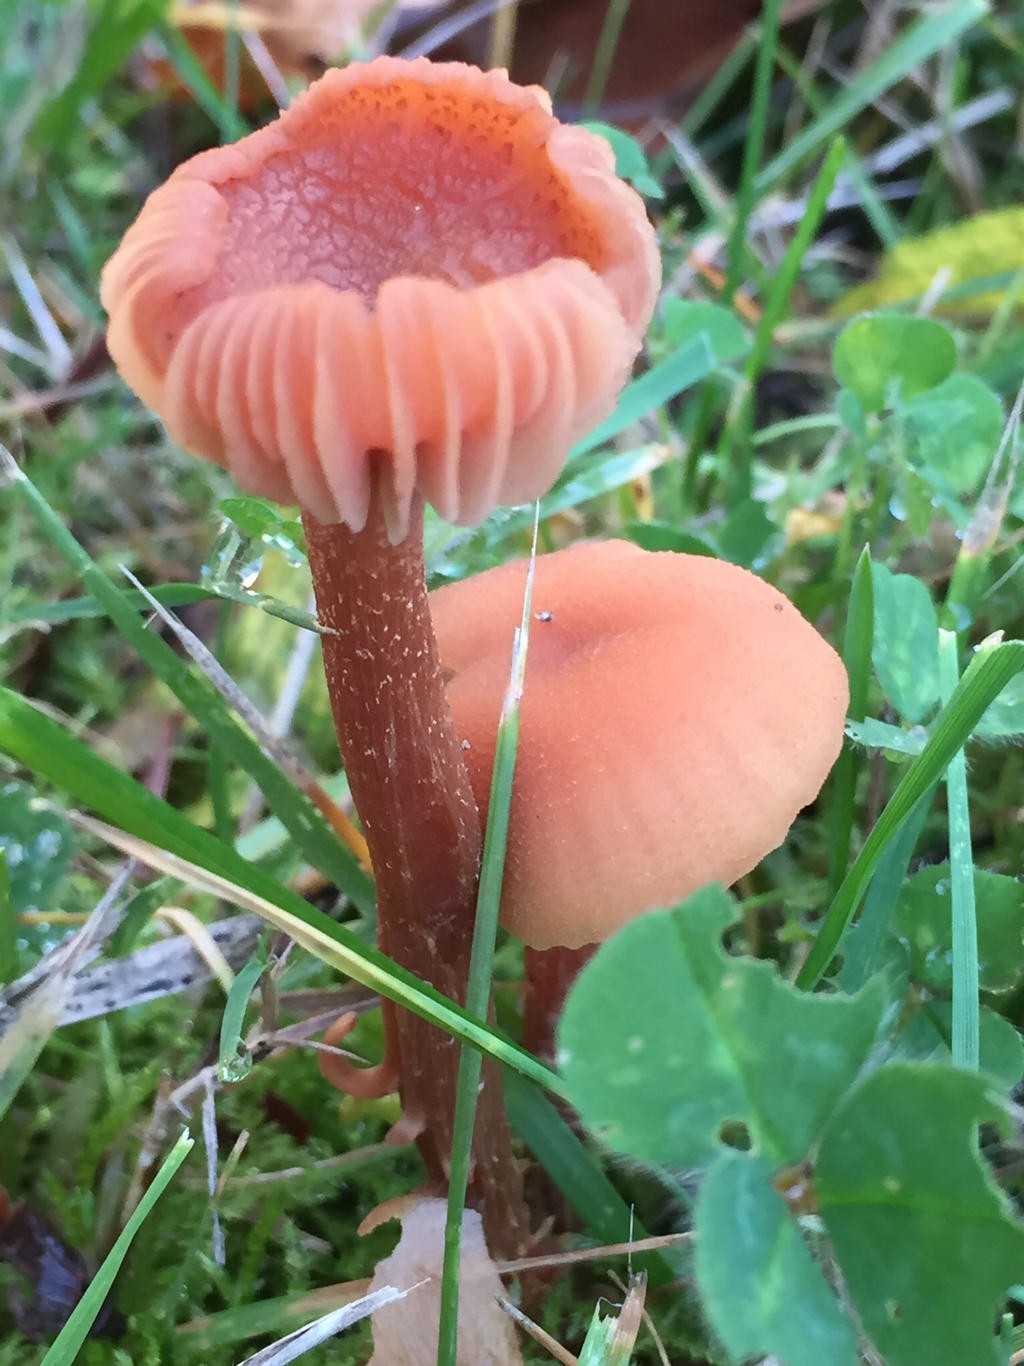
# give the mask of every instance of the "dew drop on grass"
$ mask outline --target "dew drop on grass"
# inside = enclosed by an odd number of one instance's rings
[[[249,589],[255,582],[263,565],[264,547],[261,541],[243,534],[233,522],[225,521],[212,546],[208,557],[202,566],[201,581],[204,587],[214,589],[225,587]]]
[[[240,1047],[235,1056],[220,1063],[219,1074],[221,1080],[226,1083],[235,1083],[244,1080],[250,1073],[253,1065],[251,1053],[245,1047]]]

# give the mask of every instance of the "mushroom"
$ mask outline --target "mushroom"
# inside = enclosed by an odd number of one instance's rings
[[[841,747],[848,696],[847,673],[838,655],[777,590],[745,570],[709,557],[642,551],[629,542],[578,544],[538,558],[501,909],[502,923],[533,949],[577,948],[600,941],[641,911],[677,902],[707,881],[733,882],[781,843],[799,810],[815,798]],[[448,696],[479,809],[486,811],[497,724],[507,673],[507,641],[521,611],[527,565],[517,561],[434,591],[430,603],[443,663],[449,673]],[[582,962],[561,952],[550,965],[533,960],[535,1010],[558,994],[556,986]],[[547,1029],[531,1025],[531,1043],[539,1047]]]
[[[128,384],[161,415],[172,438],[228,468],[248,490],[302,506],[332,705],[341,753],[375,868],[380,948],[455,999],[464,999],[482,839],[473,790],[447,705],[423,578],[421,523],[424,499],[451,521],[477,522],[497,504],[539,497],[556,477],[570,443],[611,409],[651,314],[660,276],[656,244],[639,196],[615,178],[612,151],[600,137],[557,123],[542,91],[517,87],[502,72],[385,58],[328,72],[269,127],[184,163],[150,196],[103,273],[109,349]],[[390,1062],[377,1073],[382,1085],[399,1069],[404,1115],[436,1183],[446,1180],[458,1052],[451,1039],[406,1013],[384,1010]],[[474,1150],[474,1189],[496,1249],[514,1246],[516,1179],[495,1068],[485,1072]]]
[[[610,411],[650,319],[660,274],[655,241],[638,195],[615,177],[613,154],[602,138],[554,120],[543,90],[513,86],[501,72],[384,57],[329,72],[269,126],[233,144],[193,156],[151,195],[103,273],[102,298],[110,317],[108,346],[122,374],[182,445],[227,466],[245,487],[264,496],[299,503],[320,522],[364,530],[376,502],[392,543],[405,539],[423,496],[448,520],[474,524],[500,503],[520,503],[544,493],[560,470],[569,445]]]

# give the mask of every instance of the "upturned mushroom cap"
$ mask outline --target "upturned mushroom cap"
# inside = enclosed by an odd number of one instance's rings
[[[514,86],[501,71],[384,57],[328,72],[272,124],[239,142],[192,157],[150,196],[102,275],[102,300],[110,316],[109,348],[125,380],[163,419],[176,441],[226,466],[252,492],[301,505],[323,523],[365,524],[372,487],[378,486],[392,540],[404,537],[412,495],[418,491],[449,520],[473,523],[497,505],[538,497],[554,481],[570,444],[610,411],[650,318],[661,273],[655,240],[639,196],[615,177],[613,153],[603,139],[555,120],[543,90]]]
[[[815,798],[841,747],[848,696],[847,674],[839,657],[782,594],[744,569],[709,558],[643,551],[628,542],[582,544],[538,558],[502,904],[502,922],[534,948],[601,941],[632,916],[656,906],[671,905],[708,881],[733,882],[782,842],[798,811]],[[443,663],[452,672],[447,692],[477,800],[486,811],[501,701],[508,679],[512,634],[521,616],[527,565],[518,561],[433,592],[431,608]]]

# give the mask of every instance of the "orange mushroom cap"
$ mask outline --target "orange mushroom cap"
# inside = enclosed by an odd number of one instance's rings
[[[615,176],[613,152],[602,138],[555,120],[543,90],[514,86],[502,71],[383,57],[328,72],[269,127],[183,163],[148,199],[103,273],[102,300],[110,316],[109,349],[128,384],[163,417],[172,438],[229,468],[243,486],[265,496],[300,504],[321,522],[365,526],[372,487],[378,487],[392,540],[404,538],[412,496],[418,491],[448,520],[476,523],[498,503],[517,503],[539,496],[554,481],[570,444],[610,411],[649,322],[661,273],[655,239],[639,197]]]
[[[740,567],[703,557],[643,551],[628,542],[577,545],[538,558],[502,904],[502,922],[534,948],[573,947],[602,940],[631,917],[655,906],[671,905],[710,880],[730,884],[782,842],[798,811],[814,799],[840,750],[848,701],[847,674],[840,658],[780,592]],[[431,609],[443,663],[451,672],[448,696],[478,804],[486,811],[502,696],[508,680],[512,633],[521,615],[527,564],[517,561],[433,592]]]

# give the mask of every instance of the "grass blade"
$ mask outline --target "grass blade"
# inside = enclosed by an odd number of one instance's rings
[[[857,924],[857,935],[844,944],[844,961],[836,980],[842,991],[853,995],[882,965],[882,952],[893,911],[936,791],[934,785],[920,800],[903,825],[882,853],[868,889]]]
[[[181,878],[286,930],[308,950],[357,981],[393,999],[448,1032],[522,1072],[556,1094],[563,1093],[559,1077],[529,1054],[362,940],[208,832],[196,827],[176,810],[7,689],[0,687],[0,749],[129,832],[128,836],[78,817],[103,838],[173,877]]]
[[[729,304],[741,279],[746,252],[746,232],[756,196],[756,176],[763,152],[769,102],[778,41],[781,0],[764,0],[755,68],[753,91],[739,185],[736,197],[735,217],[729,241],[725,283],[723,289],[723,302]]]
[[[49,952],[31,971],[31,983],[19,982],[16,989],[15,1014],[0,1034],[0,1121],[6,1115],[14,1099],[61,1020],[72,991],[75,974],[90,951],[102,947],[118,917],[122,895],[131,875],[130,863],[115,876],[81,928]]]
[[[40,1055],[60,1022],[67,994],[67,981],[57,974],[40,984],[20,1007],[13,1021],[7,1024],[0,1038],[0,1121],[6,1116],[22,1085],[32,1072]]]
[[[570,450],[568,464],[611,440],[643,416],[666,403],[710,374],[717,367],[717,358],[706,338],[701,334],[655,365],[624,388],[613,414]]]
[[[84,585],[154,672],[167,684],[228,760],[238,764],[258,785],[274,813],[281,820],[304,857],[333,881],[360,909],[367,910],[374,904],[370,880],[332,830],[307,795],[300,791],[235,719],[216,690],[203,676],[183,660],[168,643],[149,630],[121,591],[100,569],[8,453],[0,447],[0,473],[6,473],[28,503],[50,543],[81,577]]]
[[[173,22],[163,20],[159,26],[159,31],[168,59],[182,82],[191,93],[196,103],[217,127],[221,141],[225,143],[239,139],[251,130],[231,101],[215,88],[206,71],[180,31]]]
[[[612,1244],[646,1238],[646,1232],[607,1176],[599,1162],[553,1105],[534,1085],[517,1074],[506,1072],[505,1091],[510,1122],[556,1186],[580,1216],[589,1234],[601,1243]],[[676,1278],[679,1269],[658,1252],[645,1252],[633,1255],[632,1266],[646,1271],[654,1285],[664,1284]]]
[[[867,695],[871,671],[873,635],[873,583],[869,550],[866,546],[859,559],[853,575],[844,636],[843,658],[850,682],[849,717],[860,722],[866,717]],[[834,897],[847,871],[852,831],[856,781],[860,761],[854,748],[847,743],[834,769],[829,888],[829,900]]]
[[[679,131],[687,138],[694,138],[721,103],[725,95],[749,60],[752,50],[756,49],[756,39],[749,27],[744,32],[696,97],[679,124]],[[673,165],[672,150],[668,148],[660,154],[655,164],[660,169],[667,170]]]
[[[815,942],[796,979],[798,986],[810,990],[820,981],[876,870],[881,855],[921,799],[940,778],[957,751],[961,749],[988,706],[1024,665],[1024,642],[1012,641],[978,651],[944,708],[924,750],[905,773],[841,885],[818,932]]]
[[[147,31],[162,20],[164,6],[156,0],[146,0],[133,4],[118,0],[103,0],[94,18],[74,77],[40,115],[32,131],[32,139],[38,148],[47,151],[64,144],[73,130],[83,104],[96,94],[115,73],[123,69],[130,55]]]
[[[973,859],[968,798],[966,758],[962,747],[952,756],[946,771],[950,869],[950,894],[952,918],[952,1028],[951,1049],[953,1065],[975,1070],[979,1068],[979,969]],[[939,629],[939,677],[943,703],[947,704],[958,683],[958,640],[955,632]]]
[[[582,102],[585,117],[593,117],[600,108],[624,25],[630,8],[631,0],[607,0],[607,8]]]
[[[0,846],[0,985],[14,981],[18,975],[19,959],[17,946],[18,934],[8,868],[6,849]]]
[[[781,322],[806,253],[815,237],[837,177],[846,155],[846,145],[843,137],[837,137],[831,144],[807,200],[806,207],[769,290],[744,372],[747,383],[752,386],[767,361],[776,328]]]
[[[725,476],[727,505],[734,507],[750,498],[752,489],[752,449],[751,434],[754,386],[769,356],[776,328],[782,320],[805,255],[816,234],[837,176],[845,157],[845,141],[838,137],[831,146],[808,198],[806,208],[771,285],[744,370],[743,383],[737,388],[725,426],[720,449],[721,458],[728,463]],[[729,458],[738,442],[735,458],[729,463]]]
[[[73,823],[120,851],[210,895],[258,915],[270,925],[286,933],[309,953],[365,986],[379,992],[448,1033],[562,1096],[564,1089],[559,1077],[532,1055],[376,949],[360,941],[345,927],[337,924],[280,884],[275,884],[277,899],[266,899],[234,883],[148,843],[88,817],[76,815]],[[290,902],[287,908],[277,904],[283,897]]]
[[[239,1366],[284,1366],[332,1338],[348,1327],[371,1315],[388,1304],[405,1297],[419,1288],[424,1282],[420,1282],[404,1289],[386,1286],[374,1291],[343,1307],[333,1310],[290,1334],[285,1338],[246,1358]]]
[[[492,970],[503,879],[519,727],[519,713],[524,684],[540,510],[539,502],[535,509],[533,544],[525,589],[521,623],[513,639],[510,678],[502,704],[492,775],[466,998],[466,1009],[479,1018],[485,1018],[490,998]],[[438,1366],[456,1366],[458,1327],[459,1277],[463,1215],[467,1189],[482,1061],[480,1053],[463,1045],[460,1054],[453,1131],[444,1248],[437,1359]]]
[[[959,0],[950,6],[927,13],[890,45],[845,88],[829,101],[824,111],[791,140],[764,168],[756,180],[756,188],[761,194],[772,188],[881,95],[987,14],[987,0]]]
[[[0,608],[0,624],[61,623],[68,621],[102,617],[106,615],[102,606],[90,595],[47,602],[34,600]],[[161,605],[172,608],[219,596],[214,590],[186,583],[174,583],[155,587],[148,591]],[[145,611],[148,605],[141,594],[130,591],[123,593],[124,600],[138,611]]]
[[[893,245],[902,235],[901,226],[854,150],[847,153],[843,169],[866,216],[883,244],[887,247]],[[814,115],[819,116],[827,109],[830,97],[823,94],[805,72],[803,63],[789,53],[784,45],[780,45],[778,55],[779,66],[786,72]]]
[[[246,1011],[251,993],[268,966],[265,954],[260,953],[246,964],[235,976],[229,991],[222,1018],[219,1046],[218,1069],[221,1080],[233,1080],[239,1058]]]
[[[618,1312],[602,1317],[602,1305],[596,1308],[578,1359],[578,1366],[629,1366],[643,1317],[647,1280],[642,1276],[631,1276],[626,1298]]]
[[[192,1148],[194,1142],[186,1130],[171,1149],[127,1223],[65,1324],[42,1360],[41,1366],[72,1366],[88,1334],[108,1295],[135,1236]]]
[[[224,31],[224,70],[222,100],[226,116],[222,130],[223,141],[232,141],[234,127],[238,124],[240,91],[242,35],[239,11],[239,0],[228,0],[227,22]]]

